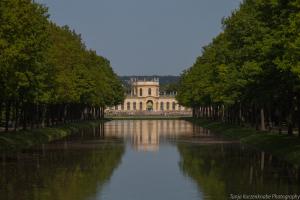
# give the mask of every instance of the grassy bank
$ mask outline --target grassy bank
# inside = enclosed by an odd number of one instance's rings
[[[48,143],[52,141],[58,140],[63,138],[77,131],[81,128],[90,127],[94,127],[98,125],[101,121],[88,121],[84,122],[72,123],[54,127],[45,128],[41,128],[25,131],[12,132],[4,133],[0,133],[0,151],[8,151],[6,150],[12,151],[20,149],[25,149],[37,145]]]
[[[279,134],[274,132],[258,131],[252,128],[225,124],[226,123],[205,120],[201,119],[196,119],[196,120],[189,118],[188,120],[202,127],[210,130],[217,134],[230,138],[234,139],[239,140],[243,143],[248,144],[257,148],[264,151],[271,153],[284,159],[292,163],[300,164],[300,138],[296,136],[289,136],[285,134]]]

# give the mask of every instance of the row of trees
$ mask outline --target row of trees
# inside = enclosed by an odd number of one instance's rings
[[[232,15],[222,20],[223,30],[210,44],[203,48],[203,52],[192,67],[182,73],[177,98],[182,105],[193,107],[194,117],[204,117],[216,120],[222,120],[228,123],[243,124],[250,124],[262,130],[269,128],[278,127],[281,133],[281,126],[287,126],[289,135],[293,133],[293,128],[297,126],[300,134],[300,10],[300,2],[296,0],[244,0],[239,9],[235,10]]]
[[[113,71],[108,60],[102,57],[97,55],[95,51],[87,49],[82,40],[80,35],[71,30],[66,26],[60,27],[48,20],[47,8],[30,0],[1,0],[0,5],[0,123],[7,130],[11,127],[18,128],[21,126],[25,129],[28,127],[48,126],[69,121],[102,118],[104,114],[105,107],[116,105],[123,101],[124,93],[121,83],[116,75]]]

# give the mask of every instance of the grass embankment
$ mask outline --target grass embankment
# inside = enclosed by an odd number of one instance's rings
[[[296,136],[290,136],[286,134],[280,134],[277,132],[258,131],[252,128],[226,124],[225,123],[200,119],[193,119],[189,118],[188,120],[202,127],[210,130],[219,135],[226,136],[224,137],[230,138],[241,141],[241,143],[248,144],[257,148],[264,151],[271,153],[288,161],[295,164],[300,164],[300,138]]]
[[[89,121],[74,123],[67,124],[59,126],[43,128],[39,128],[31,130],[5,133],[0,133],[0,151],[8,151],[6,150],[12,151],[16,150],[29,148],[38,145],[48,143],[52,141],[58,140],[70,135],[76,132],[81,128],[89,127],[93,127],[97,126],[100,122],[100,120],[96,121]]]

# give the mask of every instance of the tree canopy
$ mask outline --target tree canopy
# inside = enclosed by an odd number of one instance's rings
[[[0,91],[0,123],[4,115],[6,130],[13,126],[17,129],[22,124],[25,129],[27,125],[35,126],[47,124],[49,125],[72,120],[98,118],[103,117],[103,113],[106,106],[111,106],[116,105],[122,102],[124,98],[124,92],[120,81],[111,66],[109,61],[105,58],[96,54],[96,52],[87,48],[81,38],[81,36],[67,26],[61,27],[48,20],[48,16],[47,8],[30,0],[4,0],[0,2]]]
[[[300,33],[299,28],[300,6],[299,1],[295,0],[244,0],[239,9],[232,12],[231,16],[227,17],[222,20],[223,30],[210,44],[203,48],[202,55],[198,57],[194,65],[184,72],[181,77],[177,98],[182,105],[193,107],[195,115],[203,115],[225,120],[234,123],[249,122],[256,125],[260,119],[261,122],[260,128],[265,129],[264,125],[265,121],[269,121],[268,127],[285,123],[289,126],[289,133],[292,133],[292,128],[297,122],[300,126],[300,108],[299,73]]]

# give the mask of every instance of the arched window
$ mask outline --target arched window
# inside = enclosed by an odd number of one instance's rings
[[[140,102],[140,110],[143,110],[143,104],[144,103]]]
[[[136,110],[136,102],[133,102],[133,110]]]
[[[176,103],[174,101],[172,104],[172,109],[175,110],[176,108]]]
[[[167,102],[166,110],[169,110],[170,108],[170,102]]]
[[[162,101],[160,104],[160,110],[163,111],[164,109],[164,103]]]
[[[127,110],[130,110],[130,102],[127,102]]]
[[[148,88],[148,94],[150,97],[151,93],[151,88]]]
[[[124,104],[121,105],[121,110],[124,110]]]
[[[143,97],[143,91],[141,87],[139,91],[141,97],[142,95]]]

